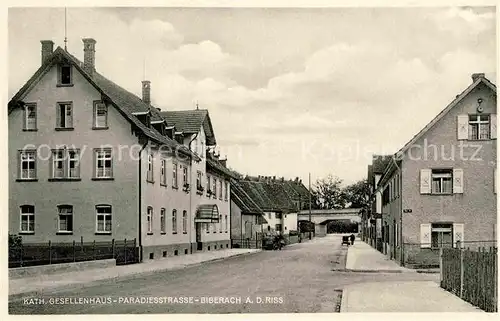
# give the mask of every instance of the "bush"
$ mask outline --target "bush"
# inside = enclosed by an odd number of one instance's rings
[[[14,247],[14,248],[18,247],[22,245],[22,237],[18,235],[9,234],[8,245],[9,243],[9,248]]]

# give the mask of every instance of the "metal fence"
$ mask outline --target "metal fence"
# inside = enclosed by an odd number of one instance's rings
[[[9,246],[9,268],[53,264],[77,262],[110,259],[116,259],[116,264],[119,265],[137,263],[139,259],[139,251],[136,243],[136,239],[130,240],[125,239],[116,241],[114,239],[110,242],[83,242],[83,240],[79,242],[74,241],[71,243],[54,243],[50,241],[46,243],[30,243],[13,245]]]
[[[460,248],[444,248],[441,252],[441,287],[468,302],[478,307],[487,312],[498,312],[497,291],[498,287],[497,272],[497,247],[489,247],[488,249],[484,248],[479,248],[475,250]]]
[[[263,240],[261,239],[248,239],[241,238],[237,239],[231,239],[231,248],[236,248],[255,249],[262,249],[263,245]]]

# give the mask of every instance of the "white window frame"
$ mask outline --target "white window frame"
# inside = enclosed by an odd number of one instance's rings
[[[65,154],[64,156],[65,151],[63,150],[53,150],[52,153],[52,178],[65,178]],[[60,172],[56,165],[57,163],[59,166],[59,163],[62,164],[62,168],[60,169],[62,172],[60,176],[59,176],[55,174]]]
[[[153,232],[153,218],[154,212],[153,207],[149,206],[147,208],[147,233],[152,234]]]
[[[167,163],[165,159],[161,159],[160,182],[161,185],[166,186],[167,182],[167,170],[166,172],[167,167],[166,163]]]
[[[174,188],[178,188],[178,181],[177,174],[178,164],[174,162],[173,165],[173,174],[172,183]]]
[[[161,233],[165,234],[166,232],[166,210],[165,208],[161,208],[160,215],[160,227]]]
[[[202,173],[201,171],[197,171],[197,190],[201,190],[202,186]]]
[[[19,151],[19,179],[36,179],[37,175],[37,162],[36,151],[34,150],[23,150]],[[27,166],[26,172],[23,168],[23,166],[26,162]],[[30,168],[30,164],[32,164],[34,168]],[[25,173],[27,174],[26,176]]]
[[[222,200],[223,198],[223,187],[222,180],[219,179],[219,200]]]
[[[111,234],[112,232],[112,225],[113,227],[112,220],[113,216],[112,211],[112,205],[102,204],[100,205],[96,205],[96,233],[103,234]],[[100,219],[102,220],[103,224],[103,230],[99,230],[99,223]],[[109,209],[109,213],[107,212],[99,212],[100,209]],[[106,224],[109,220],[109,231],[108,229],[108,225]]]
[[[449,233],[450,237],[451,243],[446,245],[445,247],[449,247],[450,248],[454,246],[453,237],[453,224],[451,223],[431,223],[431,233],[430,237],[431,243],[431,248],[440,248],[445,243],[439,243],[439,239],[437,247],[434,245],[433,241],[433,237],[434,233]],[[434,226],[439,224],[440,225],[449,225],[449,227],[436,227]]]
[[[94,104],[94,128],[99,129],[108,128],[108,106],[104,103],[101,101],[95,101]],[[99,115],[100,110],[104,112],[104,116],[99,116]]]
[[[172,232],[175,234],[177,234],[177,211],[178,210],[174,209],[172,211]]]
[[[147,180],[149,182],[154,182],[154,155],[151,153],[149,153],[148,156],[148,163]]]
[[[61,128],[72,129],[74,125],[74,116],[73,103],[71,102],[58,102],[57,105],[57,111],[58,115],[57,119],[58,123],[57,124],[57,128]],[[64,124],[63,121],[63,115],[64,117]]]
[[[79,178],[80,176],[80,155],[79,150],[75,150],[73,149],[67,151],[67,157],[68,161],[67,166],[67,175],[65,175],[69,178]],[[74,168],[71,167],[72,163],[74,164]]]
[[[60,205],[56,208],[58,208],[58,232],[61,233],[71,233],[73,232],[74,224],[74,213],[73,206],[71,205]],[[63,217],[65,217],[66,221],[66,229],[61,229],[62,216]],[[71,217],[71,225],[69,229],[68,227],[68,218]],[[65,210],[69,210],[66,213]]]
[[[223,182],[225,183],[225,195],[224,197],[225,201],[228,201],[229,197],[229,185],[227,181]]]
[[[36,130],[37,128],[37,104],[35,103],[29,103],[25,104],[23,109],[24,115],[24,127],[23,129],[28,131],[31,130]]]
[[[182,223],[183,233],[186,234],[187,234],[187,212],[185,209],[183,212]]]
[[[95,178],[113,178],[113,154],[111,149],[107,149],[103,148],[104,149],[97,149],[94,151],[95,159]],[[99,162],[101,161],[103,165],[102,175],[100,175],[99,168]],[[108,160],[110,164],[109,168],[105,165]]]
[[[490,115],[486,114],[470,114],[469,117],[468,121],[469,131],[469,135],[468,139],[471,140],[488,140],[491,138],[490,123]],[[483,126],[486,126],[487,130],[487,137],[481,137],[481,130]],[[473,137],[473,128],[477,128],[477,137]],[[471,117],[477,117],[477,119],[475,120],[471,120]]]
[[[35,233],[35,206],[26,204],[20,206],[20,224],[19,229],[20,233]],[[23,231],[23,221],[24,217],[26,219],[26,223],[27,229]],[[24,211],[28,209],[32,211]],[[32,229],[30,229],[30,226],[32,226]]]
[[[189,184],[188,177],[188,170],[187,166],[183,165],[182,167],[183,175],[183,186],[187,186],[185,185]]]
[[[445,194],[443,195],[453,194],[453,170],[451,169],[433,169],[431,172],[431,193],[434,194]],[[434,190],[434,183],[435,179],[439,179],[440,189],[439,191]],[[445,179],[449,179],[449,181],[450,191],[445,191],[444,188],[444,183]],[[438,171],[445,171],[448,173],[435,173]]]

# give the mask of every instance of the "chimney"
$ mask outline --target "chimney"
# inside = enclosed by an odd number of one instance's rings
[[[220,160],[221,165],[225,167],[227,167],[227,159],[224,159]]]
[[[149,80],[146,80],[142,81],[142,98],[143,102],[149,105],[151,102],[151,83]]]
[[[82,40],[84,44],[84,64],[83,68],[88,74],[92,75],[95,70],[95,46],[96,42],[94,39],[90,38],[84,38]]]
[[[50,40],[42,40],[41,43],[41,62],[43,65],[50,55],[53,53],[54,42]]]
[[[474,73],[473,75],[472,73],[472,78],[473,82],[477,81],[480,78],[484,78],[485,76],[485,74],[483,73]]]

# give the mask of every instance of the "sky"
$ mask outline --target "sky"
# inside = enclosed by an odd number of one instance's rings
[[[391,154],[397,151],[472,82],[471,73],[483,72],[496,84],[496,16],[494,7],[386,8],[130,8],[67,8],[67,50],[83,61],[83,37],[96,39],[96,70],[133,93],[141,96],[141,80],[151,80],[152,103],[163,110],[182,110],[200,108],[209,110],[221,156],[228,158],[228,166],[244,174],[300,178],[307,184],[309,172],[313,182],[330,174],[337,176],[349,184],[366,177],[372,154]],[[40,40],[53,40],[57,46],[64,47],[64,8],[10,8],[8,14],[8,91],[9,100],[40,66]]]

